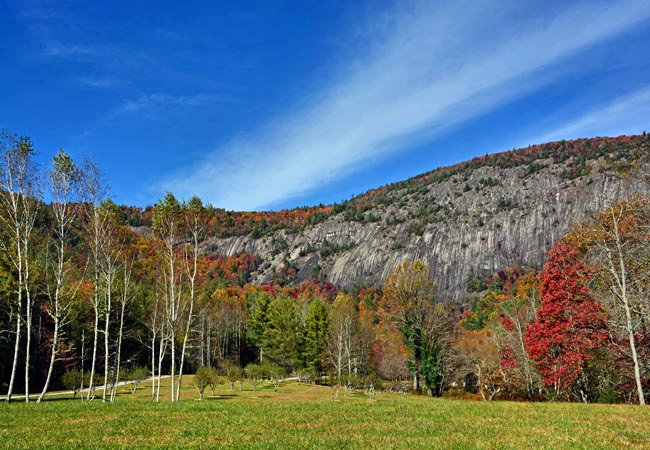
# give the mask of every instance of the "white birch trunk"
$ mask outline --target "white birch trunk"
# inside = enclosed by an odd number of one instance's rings
[[[99,256],[100,234],[100,229],[99,212],[97,209],[97,205],[94,205],[94,209],[92,216],[93,223],[92,227],[94,234],[93,239],[94,279],[94,290],[93,297],[94,319],[94,330],[93,348],[91,366],[91,370],[87,399],[89,402],[93,396],[94,398],[94,380],[96,367],[99,324],[99,318],[100,314],[99,305],[99,290],[100,286],[99,279]]]
[[[176,394],[176,398],[179,399],[181,389],[183,372],[183,368],[187,344],[192,322],[195,299],[195,282],[198,268],[199,234],[199,230],[196,225],[197,223],[195,220],[195,226],[192,230],[193,244],[193,265],[191,269],[187,263],[186,268],[190,282],[190,305],[183,342],[181,353],[181,357],[179,369],[179,374],[178,385]]]
[[[107,289],[106,306],[105,317],[104,340],[105,349],[104,356],[104,383],[103,390],[102,399],[105,403],[106,399],[108,380],[110,348],[109,343],[109,331],[112,295],[111,294],[112,282],[108,281],[106,289]]]
[[[33,162],[33,148],[28,138],[12,136],[5,132],[1,136],[3,143],[0,164],[0,219],[5,230],[11,230],[9,243],[0,240],[0,246],[8,255],[18,274],[17,308],[16,321],[16,340],[8,391],[5,399],[7,403],[11,401],[15,383],[21,339],[23,304],[22,293],[25,289],[27,304],[26,327],[27,339],[25,373],[26,401],[29,401],[29,359],[31,347],[31,298],[29,294],[29,278],[28,253],[31,233],[34,225],[38,206],[37,194],[39,193],[40,180],[38,171]]]
[[[50,360],[49,364],[48,371],[45,383],[37,401],[38,403],[42,402],[47,391],[48,390],[54,365],[58,351],[59,326],[59,322],[58,317],[54,316],[54,331],[52,341],[52,347]]]
[[[25,402],[29,404],[29,388],[30,384],[29,373],[30,364],[31,344],[32,306],[32,301],[29,289],[29,269],[27,253],[27,242],[25,242],[25,281],[24,279],[25,286],[26,300],[25,335],[26,339],[25,352]]]
[[[87,398],[89,402],[94,395],[94,380],[96,364],[97,352],[98,335],[99,327],[99,310],[98,305],[99,304],[95,303],[94,308],[94,328],[93,348],[91,364],[91,368]]]
[[[637,391],[638,400],[640,405],[645,405],[645,401],[641,377],[640,365],[636,346],[635,331],[636,328],[633,321],[629,295],[628,290],[628,276],[622,239],[619,228],[619,224],[620,218],[612,207],[610,210],[613,225],[612,236],[615,246],[615,255],[612,255],[612,250],[606,246],[601,246],[606,253],[609,264],[609,269],[616,284],[615,294],[624,310],[624,321],[623,328],[626,332],[630,348],[630,356],[632,360],[634,368],[634,374]]]
[[[18,358],[20,346],[21,334],[22,327],[21,324],[22,296],[21,281],[19,281],[19,285],[18,304],[18,311],[16,317],[16,339],[14,349],[14,353],[9,385],[7,394],[5,398],[5,402],[8,403],[11,401],[15,379],[16,371],[18,364]],[[19,277],[21,275],[19,272]]]
[[[156,402],[160,401],[160,395],[161,373],[162,362],[165,355],[166,340],[163,334],[161,332],[161,341],[159,344],[158,368],[158,373],[156,393]]]
[[[121,304],[120,321],[118,335],[117,347],[116,354],[116,373],[112,389],[110,401],[114,402],[115,400],[117,388],[119,381],[121,365],[121,352],[123,333],[124,316],[125,310],[126,302],[124,299]]]

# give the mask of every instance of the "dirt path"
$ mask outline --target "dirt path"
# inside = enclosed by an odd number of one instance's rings
[[[46,393],[46,397],[66,395],[74,395],[74,391],[69,390],[67,391],[55,391]],[[20,400],[25,398],[25,394],[12,394],[12,400]],[[117,387],[119,387],[135,383],[135,381],[122,381],[117,383]],[[35,394],[30,394],[30,399],[38,399],[40,393]],[[94,391],[100,391],[104,389],[104,385],[94,387]],[[141,380],[140,383],[148,382],[154,379],[153,377],[149,377],[149,378]],[[81,391],[76,392],[79,394],[88,392],[90,388],[86,388]],[[0,401],[4,401],[7,396],[0,396]],[[170,378],[169,374],[161,377],[162,378]]]

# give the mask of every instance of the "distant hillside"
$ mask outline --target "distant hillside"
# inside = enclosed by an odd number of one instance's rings
[[[380,284],[404,258],[420,258],[428,264],[441,294],[459,302],[464,300],[467,279],[473,275],[492,272],[514,264],[538,266],[543,263],[547,249],[575,223],[602,209],[607,203],[635,192],[650,193],[650,136],[644,135],[554,142],[480,157],[452,166],[437,169],[404,181],[375,189],[341,204],[272,212],[230,212],[215,209],[208,239],[204,243],[204,251],[228,257],[242,252],[258,255],[263,262],[251,281],[259,283],[275,280],[287,283],[315,277],[324,278],[342,288]],[[149,225],[150,209],[143,211],[131,210],[127,212],[132,225]]]

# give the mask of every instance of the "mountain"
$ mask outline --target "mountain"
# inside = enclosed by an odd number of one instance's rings
[[[427,263],[441,296],[457,302],[463,302],[468,278],[480,274],[489,274],[512,265],[541,266],[552,243],[571,229],[572,225],[587,218],[614,200],[626,197],[633,192],[650,194],[650,135],[641,135],[554,142],[485,156],[452,166],[436,169],[405,181],[381,187],[341,204],[276,212],[250,213],[216,211],[210,234],[203,244],[204,251],[220,256],[232,256],[243,252],[257,255],[263,262],[252,275],[252,283],[263,283],[273,280],[283,283],[296,282],[314,277],[323,278],[341,288],[380,284],[401,260],[418,258]]]

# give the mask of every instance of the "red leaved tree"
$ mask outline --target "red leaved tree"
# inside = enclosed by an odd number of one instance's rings
[[[582,374],[586,364],[592,357],[595,349],[603,345],[606,339],[606,324],[603,307],[592,298],[588,285],[593,272],[581,263],[575,246],[559,241],[548,253],[549,259],[540,275],[542,303],[537,313],[536,320],[529,324],[526,330],[526,345],[530,356],[537,367],[545,387],[553,388],[556,394],[572,385]],[[582,398],[586,401],[584,392]]]

